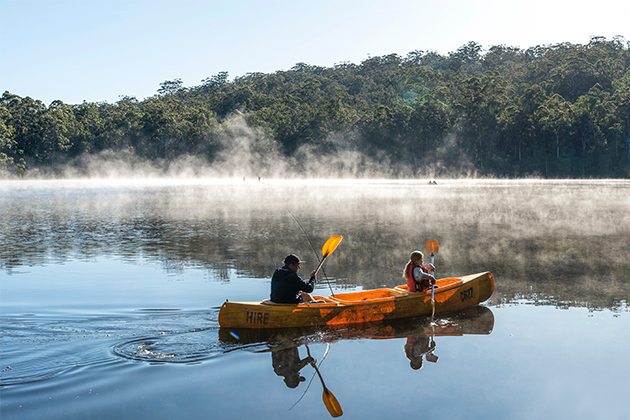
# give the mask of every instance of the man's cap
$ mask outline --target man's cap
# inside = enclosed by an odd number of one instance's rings
[[[284,264],[288,266],[288,265],[293,264],[299,263],[303,263],[306,261],[299,259],[301,258],[294,254],[289,254],[284,260]]]

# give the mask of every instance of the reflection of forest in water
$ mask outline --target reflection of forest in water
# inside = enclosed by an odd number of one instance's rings
[[[318,253],[329,235],[343,235],[344,240],[324,268],[337,286],[370,288],[402,284],[401,271],[411,250],[423,249],[427,240],[439,239],[441,249],[436,259],[439,278],[490,270],[497,280],[493,304],[525,299],[544,304],[619,309],[629,300],[630,284],[628,253],[630,246],[630,181],[529,181],[449,181],[430,186],[422,182],[386,181],[257,182],[160,186],[113,184],[97,187],[79,183],[63,186],[41,183],[30,189],[27,184],[10,183],[0,187],[0,268],[9,274],[18,266],[61,262],[71,259],[88,260],[102,256],[116,257],[129,262],[144,260],[159,262],[165,270],[206,269],[219,281],[231,281],[236,276],[267,278],[287,253],[296,252],[315,266],[315,254],[290,212],[299,220]]]

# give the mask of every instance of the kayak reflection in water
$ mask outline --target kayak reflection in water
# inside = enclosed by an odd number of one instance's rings
[[[285,384],[290,388],[296,388],[300,382],[305,381],[305,378],[300,375],[300,370],[308,364],[315,362],[315,359],[308,355],[305,359],[300,359],[300,357],[297,345],[292,347],[272,350],[272,363],[275,373],[279,376],[283,376]]]
[[[412,369],[417,370],[421,369],[423,366],[423,356],[426,356],[426,360],[434,363],[438,361],[438,356],[432,353],[435,350],[436,344],[432,337],[423,334],[421,335],[411,335],[407,336],[407,341],[404,347],[405,354],[410,361],[410,365]]]

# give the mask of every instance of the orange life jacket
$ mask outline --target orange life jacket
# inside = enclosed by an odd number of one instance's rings
[[[412,262],[409,266],[409,270],[407,282],[408,290],[411,292],[422,292],[429,289],[431,286],[429,279],[423,279],[420,281],[416,280],[413,274],[414,268],[419,267],[423,272],[427,273],[429,271],[425,267],[416,265]]]

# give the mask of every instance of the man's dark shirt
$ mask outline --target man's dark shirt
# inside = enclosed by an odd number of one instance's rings
[[[300,301],[297,296],[300,291],[309,293],[313,291],[315,279],[311,278],[309,282],[305,282],[299,275],[285,266],[275,271],[271,280],[271,290],[270,301],[277,303],[299,303]]]

